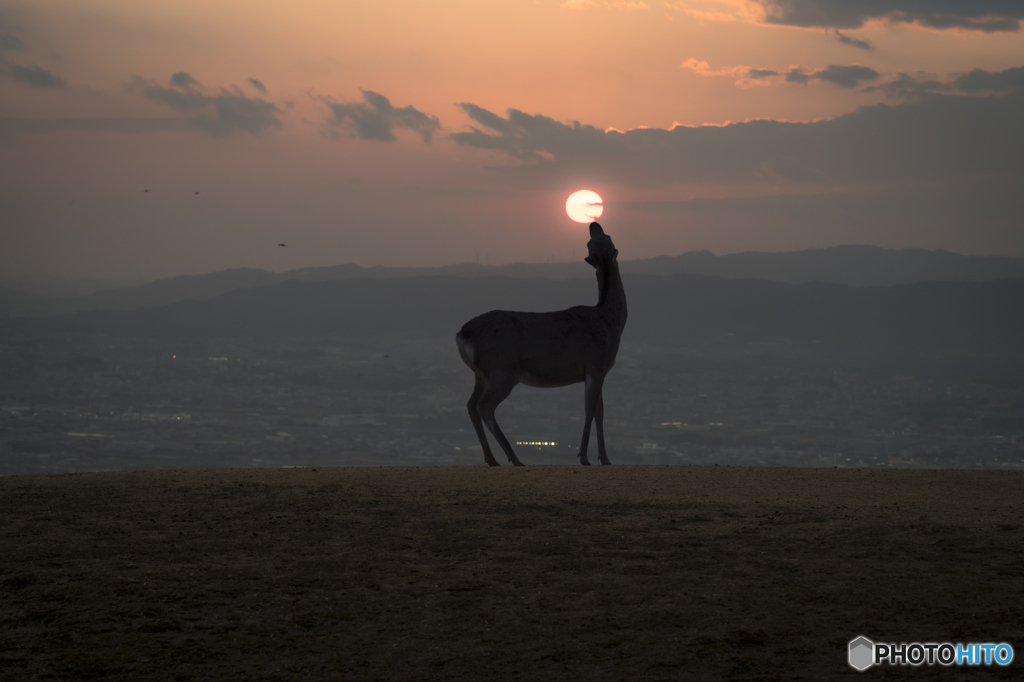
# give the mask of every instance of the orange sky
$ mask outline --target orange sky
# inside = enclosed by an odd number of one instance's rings
[[[1020,169],[1013,161],[975,150],[1021,145],[1011,130],[954,126],[958,98],[1013,112],[1024,88],[1012,70],[1024,64],[1021,13],[1003,2],[962,3],[962,16],[909,16],[898,0],[890,12],[868,17],[830,16],[835,25],[804,25],[816,2],[638,2],[550,0],[337,2],[37,0],[0,3],[0,199],[7,245],[0,263],[5,272],[140,279],[245,266],[279,269],[336,263],[434,265],[486,258],[492,263],[571,258],[586,241],[585,230],[568,220],[561,209],[569,192],[587,186],[606,197],[605,225],[626,259],[687,251],[789,250],[854,242],[1024,256],[1019,209]],[[890,168],[885,117],[933,114],[965,139],[954,145],[945,129],[922,123],[920,141],[901,133],[906,155],[929,155],[929,133],[949,147],[933,161],[876,177],[870,167]],[[600,137],[599,131],[729,124],[756,119],[822,123],[800,127],[792,156],[772,140],[790,129],[726,126],[720,142],[705,135],[652,142],[638,136]],[[850,169],[818,148],[856,154],[859,147],[825,124],[882,103],[877,117],[848,128],[875,140]],[[542,117],[503,133],[471,119],[461,102],[506,118],[510,109]],[[976,69],[998,76],[982,91],[957,78]],[[403,115],[370,109],[362,90],[380,93]],[[916,95],[882,88],[903,73],[921,89]],[[355,116],[388,132],[383,140],[358,128]],[[598,132],[572,132],[573,120]],[[491,137],[459,137],[475,128]]]

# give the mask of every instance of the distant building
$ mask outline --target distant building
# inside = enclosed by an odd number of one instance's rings
[[[640,457],[642,463],[650,465],[662,465],[674,463],[676,459],[675,455],[667,450],[659,444],[652,442],[643,442],[640,446],[636,447],[636,452]]]

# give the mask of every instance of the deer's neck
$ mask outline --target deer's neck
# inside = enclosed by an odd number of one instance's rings
[[[597,269],[597,275],[599,290],[599,299],[596,307],[609,311],[618,319],[620,327],[624,326],[627,312],[626,307],[626,299],[617,262],[613,260],[608,267],[601,267]]]

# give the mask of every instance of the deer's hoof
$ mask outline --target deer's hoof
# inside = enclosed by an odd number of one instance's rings
[[[520,467],[524,466],[524,465],[521,461],[517,460],[514,460],[510,462],[515,466]]]
[[[606,466],[610,465],[612,464],[609,459],[605,458],[600,460],[601,465]]]
[[[492,459],[493,460],[487,461],[485,459],[485,463],[487,466],[494,467],[499,467],[500,465],[497,461]]]

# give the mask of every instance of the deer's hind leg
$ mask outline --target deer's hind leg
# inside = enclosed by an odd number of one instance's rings
[[[495,411],[498,405],[507,397],[518,382],[514,377],[506,375],[487,377],[481,395],[477,403],[480,418],[485,423],[508,458],[509,462],[516,466],[523,466],[522,462],[516,456],[509,442],[501,430],[495,418]]]
[[[470,418],[479,440],[483,451],[485,462],[488,466],[501,466],[495,459],[491,451],[483,424],[478,408],[478,404],[485,388],[486,382],[482,375],[476,373],[475,378],[475,385],[467,406]]]

